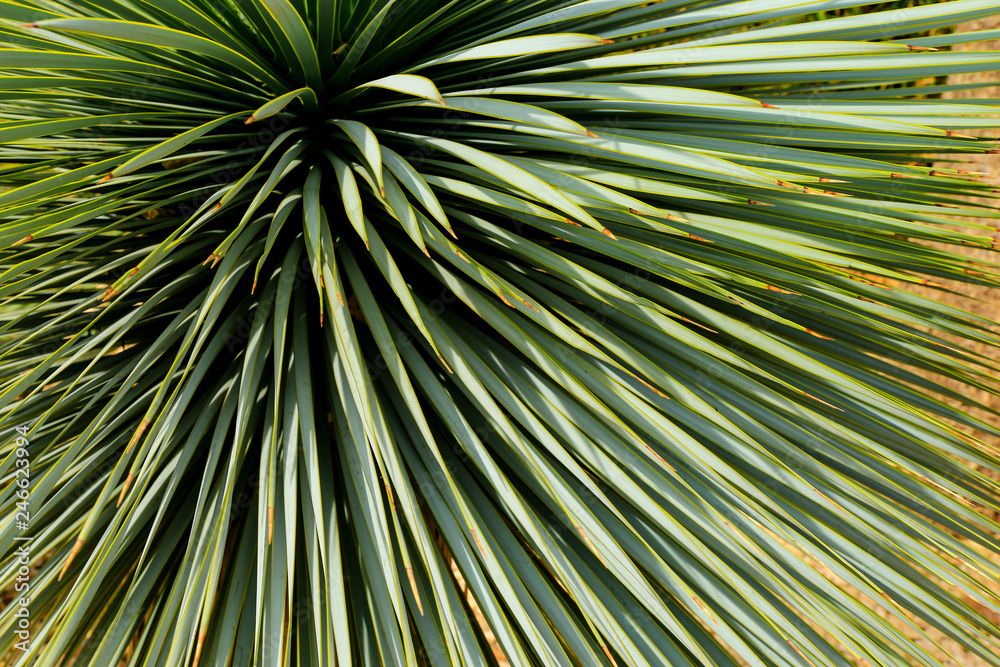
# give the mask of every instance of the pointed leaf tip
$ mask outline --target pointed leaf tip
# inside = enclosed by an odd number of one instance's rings
[[[133,480],[134,480],[134,476],[130,471],[127,475],[117,501],[116,507],[120,507],[124,499],[125,498]]]
[[[57,580],[61,580],[65,574],[73,560],[83,547],[84,541],[81,537],[78,537],[72,548],[70,553],[59,574]]]
[[[820,338],[826,340],[833,340],[833,338],[819,333],[813,330],[806,328],[805,331],[815,337]]]
[[[419,612],[421,616],[424,614],[423,607],[415,579],[412,567],[407,567],[406,570],[408,578]]]
[[[202,653],[204,644],[207,636],[207,628],[203,629],[199,632],[193,663],[195,665],[200,664],[199,660]]]
[[[454,372],[448,364],[442,355],[439,352],[438,357],[439,359],[449,374],[454,374]]]

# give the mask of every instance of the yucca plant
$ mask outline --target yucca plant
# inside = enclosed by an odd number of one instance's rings
[[[997,285],[996,265],[966,259],[953,248],[993,246],[992,223],[957,229],[948,214],[995,222],[999,211],[963,203],[962,195],[993,196],[974,173],[934,166],[935,154],[997,152],[996,143],[964,134],[994,124],[998,107],[933,98],[957,86],[916,84],[930,77],[997,68],[1000,52],[950,52],[947,46],[981,37],[934,30],[997,12],[996,0],[964,0],[803,22],[803,16],[865,5],[845,0],[5,0],[0,2],[0,425],[3,429],[1,586],[23,596],[0,613],[1,662],[20,665],[326,665],[682,666],[938,665],[937,656],[911,637],[932,626],[987,663],[999,666],[996,579],[999,452],[980,440],[999,431],[973,416],[972,388],[995,392],[997,364],[977,352],[1000,344],[994,323],[906,289],[945,281]]]

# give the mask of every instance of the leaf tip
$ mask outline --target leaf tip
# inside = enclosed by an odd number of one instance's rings
[[[805,328],[806,332],[815,337],[820,338],[826,340],[833,340],[833,338],[819,333],[811,329]]]
[[[198,637],[193,663],[195,665],[200,664],[199,660],[202,652],[207,635],[207,627],[200,630]]]
[[[83,547],[84,541],[82,537],[78,537],[71,550],[70,553],[59,574],[57,580],[61,580],[63,576],[64,576],[73,560]]]
[[[440,353],[438,353],[438,357],[441,362],[442,363],[449,374],[454,374],[454,372]]]
[[[406,570],[408,578],[414,598],[418,607],[419,612],[422,617],[423,613],[423,608],[412,567],[406,567]]]
[[[116,507],[120,507],[134,479],[134,475],[130,471],[127,475],[117,501]]]

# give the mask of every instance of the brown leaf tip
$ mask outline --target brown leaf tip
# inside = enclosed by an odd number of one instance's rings
[[[454,372],[441,354],[437,354],[440,361],[448,372],[450,374],[454,374]]]
[[[826,340],[833,340],[833,338],[824,335],[810,329],[806,328],[805,331],[810,334],[816,337]]]
[[[416,582],[412,567],[407,567],[406,570],[411,589],[420,614],[423,615],[423,607]]]
[[[69,555],[60,572],[57,579],[60,581],[68,569],[71,563],[83,547],[84,541],[81,537],[78,537],[71,550]]]
[[[116,507],[120,507],[134,479],[134,475],[130,471],[127,475],[117,501]]]

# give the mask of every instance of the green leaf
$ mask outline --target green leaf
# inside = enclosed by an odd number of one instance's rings
[[[412,71],[434,65],[471,60],[493,59],[590,48],[608,43],[602,38],[581,34],[549,34],[508,39],[457,51],[422,63],[410,70]]]
[[[245,123],[248,124],[270,117],[280,112],[289,104],[296,99],[306,98],[304,104],[314,109],[318,104],[317,98],[315,92],[310,88],[301,88],[276,98],[257,109]]]

